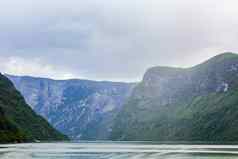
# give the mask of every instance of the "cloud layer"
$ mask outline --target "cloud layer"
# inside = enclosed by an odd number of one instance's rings
[[[13,74],[41,76],[60,79],[65,78],[85,78],[99,80],[121,80],[132,81],[141,79],[144,72],[148,67],[159,65],[165,65],[186,67],[191,66],[217,54],[226,51],[238,51],[237,43],[238,37],[238,2],[234,0],[227,1],[223,0],[185,0],[181,1],[175,0],[169,0],[165,1],[159,0],[118,0],[114,1],[106,0],[59,0],[43,0],[39,1],[27,0],[9,0],[0,2],[0,71]]]

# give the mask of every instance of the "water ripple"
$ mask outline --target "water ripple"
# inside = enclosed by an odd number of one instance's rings
[[[238,146],[236,145],[178,145],[139,143],[127,143],[123,142],[123,143],[118,142],[114,143],[113,142],[107,143],[100,142],[88,143],[48,143],[24,144],[0,145],[0,159],[238,159]]]

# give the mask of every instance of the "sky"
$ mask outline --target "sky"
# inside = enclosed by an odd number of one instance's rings
[[[0,1],[0,72],[17,75],[26,75],[59,79],[79,78],[95,80],[129,81],[138,81],[142,79],[143,75],[147,69],[153,66],[164,66],[189,67],[197,64],[211,57],[224,52],[238,52],[238,15],[238,0],[144,0],[44,0],[11,0],[3,1]]]

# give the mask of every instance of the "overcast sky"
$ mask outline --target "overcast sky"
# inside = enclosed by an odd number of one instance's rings
[[[217,54],[227,51],[238,52],[238,0],[120,0],[8,0],[0,2],[0,72],[8,73],[18,75],[28,75],[55,78],[56,79],[79,78],[85,78],[95,80],[136,81],[141,79],[146,69],[152,66],[163,65],[171,66],[188,67],[199,63]]]

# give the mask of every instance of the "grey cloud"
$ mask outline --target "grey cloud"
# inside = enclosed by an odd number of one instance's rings
[[[238,2],[234,0],[228,2],[224,0],[186,0],[182,1],[172,0],[165,1],[151,0],[133,0],[129,1],[123,0],[112,1],[106,0],[91,0],[85,1],[79,0],[43,1],[24,0],[20,1],[14,0],[10,0],[6,2],[0,2],[0,57],[4,58],[11,57],[19,57],[29,59],[40,59],[42,65],[47,64],[53,67],[50,76],[60,78],[60,69],[63,77],[67,72],[75,77],[83,77],[91,79],[106,80],[127,80],[131,81],[140,79],[147,68],[156,65],[167,65],[187,67],[200,62],[208,58],[224,51],[238,51],[236,44],[237,38],[238,12],[236,8]],[[48,76],[47,72],[39,74],[38,72],[32,72],[31,75],[42,76]],[[57,76],[53,76],[54,69]],[[29,72],[23,70],[22,74]],[[5,68],[3,71],[8,72]]]

